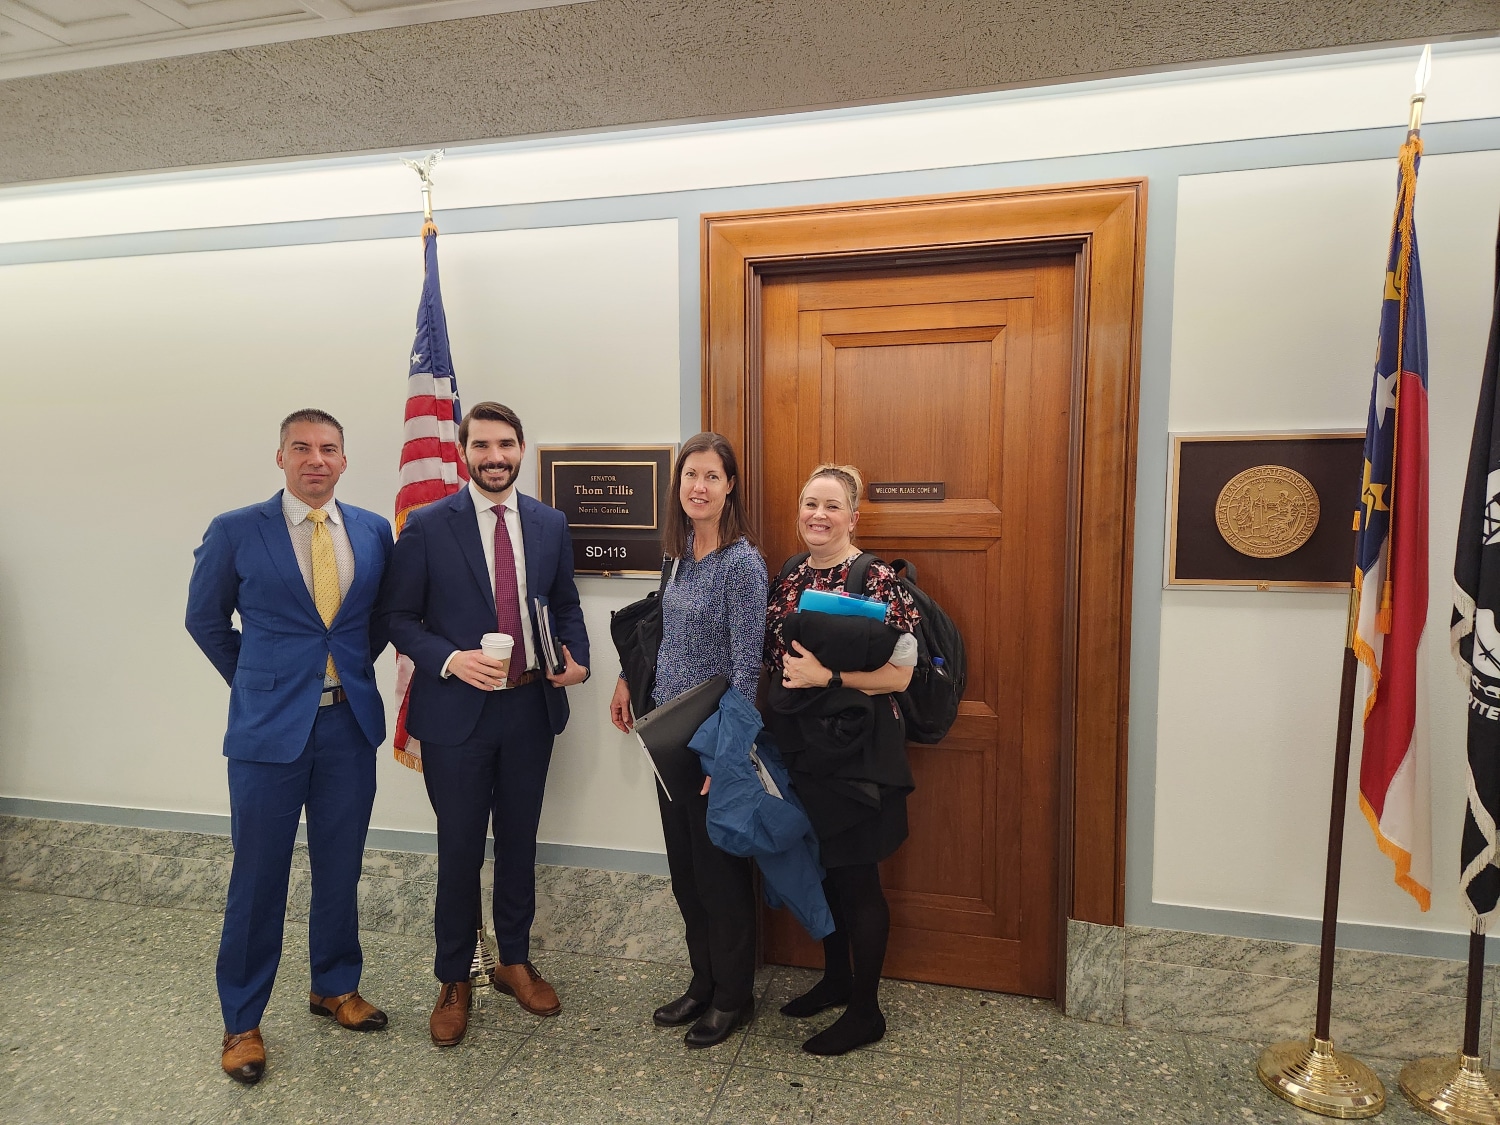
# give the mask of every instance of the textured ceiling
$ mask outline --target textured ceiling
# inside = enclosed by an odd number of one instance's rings
[[[1393,5],[1361,0],[1061,0],[1047,5],[1034,0],[597,0],[587,3],[285,42],[0,81],[0,183],[353,151],[397,149],[691,119],[764,115],[809,107],[892,100],[1240,58],[1500,33],[1500,0],[1415,0]]]
[[[0,0],[0,78],[78,68],[409,24],[550,6],[579,0]]]

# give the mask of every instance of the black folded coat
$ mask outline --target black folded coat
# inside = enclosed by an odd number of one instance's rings
[[[914,785],[904,749],[904,730],[893,695],[871,696],[850,687],[790,689],[775,680],[767,687],[768,721],[781,746],[785,761],[822,836],[861,819],[860,807],[873,811],[880,807],[882,790],[910,791]],[[789,647],[794,639],[831,671],[875,671],[888,662],[901,632],[874,619],[812,612],[792,613],[782,628]]]

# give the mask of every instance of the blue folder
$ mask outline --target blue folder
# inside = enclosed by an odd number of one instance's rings
[[[835,615],[867,617],[884,621],[888,610],[887,604],[882,601],[848,593],[808,589],[801,593],[798,604],[799,611],[821,612]]]

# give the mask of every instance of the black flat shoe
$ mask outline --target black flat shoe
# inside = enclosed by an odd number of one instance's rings
[[[711,1047],[723,1041],[739,1026],[748,1020],[753,1010],[753,1003],[748,1003],[741,1008],[727,1011],[710,1007],[685,1035],[685,1045],[690,1048],[704,1048]]]
[[[652,1017],[653,1021],[658,1027],[675,1027],[696,1021],[709,1007],[708,1000],[698,1000],[686,994],[675,1000],[654,1010]]]

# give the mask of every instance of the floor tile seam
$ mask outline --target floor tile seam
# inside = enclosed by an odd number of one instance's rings
[[[794,1074],[799,1076],[880,1089],[895,1090],[910,1090],[911,1088],[901,1082],[881,1081],[874,1081],[856,1074],[831,1074],[819,1073],[814,1070],[798,1070],[783,1066],[753,1062],[736,1061],[733,1065],[741,1069],[750,1070],[766,1073],[781,1073]],[[959,1083],[961,1088],[963,1073],[960,1067]],[[902,1058],[886,1054],[886,1058]],[[804,1064],[812,1067],[817,1064]]]
[[[529,1039],[529,1034],[515,1044],[507,1055],[496,1064],[487,1082],[462,1103],[455,1111],[453,1117],[449,1119],[449,1125],[463,1125],[468,1119],[469,1112],[491,1089],[500,1079],[505,1070],[510,1066],[511,1061]]]
[[[744,1069],[756,1069],[740,1062],[745,1046],[748,1041],[760,1014],[760,1003],[757,1003],[751,1017],[742,1034],[737,1035],[734,1055],[729,1061],[719,1085],[703,1119],[706,1123],[711,1120],[737,1067]]]
[[[869,1054],[900,1061],[923,1062],[931,1062],[951,1066],[963,1064],[978,1066],[986,1065],[983,1059],[973,1055],[956,1053],[919,1055],[892,1050],[882,1050],[867,1046],[859,1049]],[[757,1033],[757,1038],[799,1043],[810,1037],[805,1034],[785,1035],[772,1032]],[[1156,1031],[1160,1029],[1144,1027],[1137,1029],[1144,1031]]]

